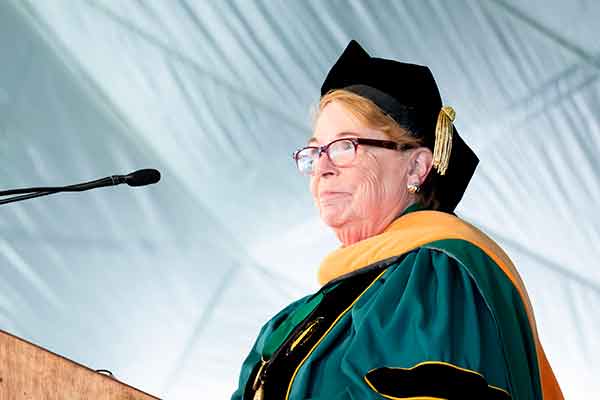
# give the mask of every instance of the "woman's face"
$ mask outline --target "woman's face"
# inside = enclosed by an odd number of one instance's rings
[[[363,231],[362,237],[379,233],[403,211],[412,199],[407,190],[407,169],[409,162],[409,152],[398,151],[359,144],[355,160],[351,165],[342,167],[334,166],[325,153],[321,155],[310,181],[311,194],[324,222],[335,230],[348,228]],[[323,146],[340,137],[357,137],[390,140],[383,132],[365,126],[341,104],[333,101],[322,110],[316,122],[314,135],[309,144]]]

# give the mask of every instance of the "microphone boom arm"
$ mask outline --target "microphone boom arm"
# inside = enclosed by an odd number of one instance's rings
[[[80,192],[100,187],[111,186],[126,183],[130,186],[142,186],[160,181],[160,172],[152,169],[145,169],[136,171],[128,175],[113,175],[108,177],[82,183],[72,185],[57,187],[36,187],[5,190],[0,192],[0,196],[19,195],[9,198],[0,200],[0,205],[61,192]]]

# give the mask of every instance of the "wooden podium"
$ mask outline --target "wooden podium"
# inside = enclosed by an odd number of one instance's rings
[[[110,376],[97,372],[5,332],[0,330],[0,400],[129,400],[156,400],[159,399],[118,381]]]

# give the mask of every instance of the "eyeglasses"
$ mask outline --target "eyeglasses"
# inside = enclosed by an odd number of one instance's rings
[[[392,141],[362,138],[342,138],[333,141],[323,146],[308,146],[297,150],[292,155],[298,169],[303,175],[313,175],[316,164],[322,153],[326,153],[331,162],[338,167],[348,166],[353,162],[356,156],[357,149],[359,145],[366,145],[400,151],[406,150],[412,147],[411,145],[400,144]]]

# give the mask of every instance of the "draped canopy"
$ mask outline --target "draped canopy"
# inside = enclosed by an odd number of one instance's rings
[[[289,154],[311,134],[311,113],[324,75],[351,38],[359,41],[371,55],[428,65],[436,76],[444,102],[457,110],[456,127],[482,160],[457,213],[498,240],[520,269],[533,301],[542,341],[567,398],[582,398],[600,394],[600,268],[600,214],[593,208],[600,201],[600,82],[600,3],[591,1],[506,0],[474,1],[214,1],[8,0],[0,3],[0,139],[2,188],[69,184],[146,167],[160,168],[163,178],[158,185],[134,189],[118,187],[77,194],[61,194],[4,206],[0,211],[0,328],[94,368],[109,369],[121,380],[167,399],[227,398],[235,386],[239,367],[262,323],[283,305],[317,287],[316,270],[321,258],[339,244],[317,217],[303,177],[297,175]]]

